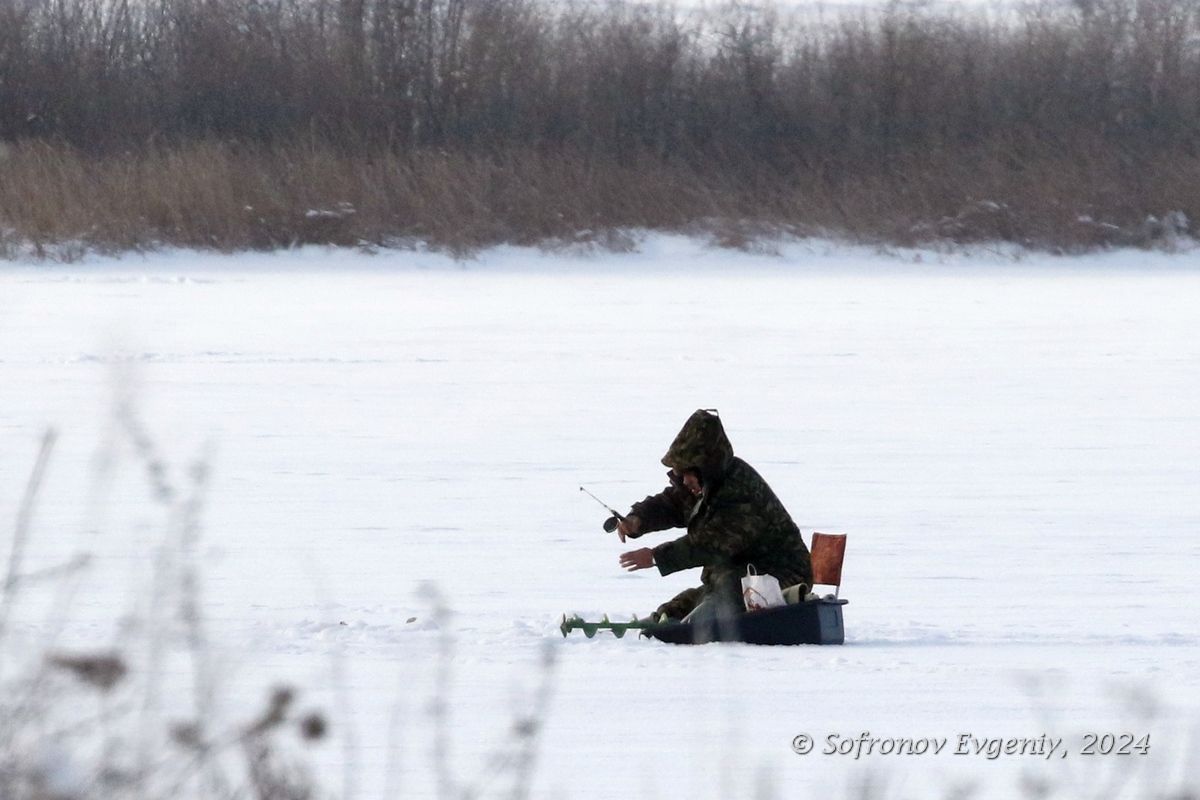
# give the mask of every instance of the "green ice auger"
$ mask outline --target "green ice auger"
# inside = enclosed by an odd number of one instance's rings
[[[559,628],[565,638],[572,630],[582,630],[587,638],[593,638],[599,630],[610,630],[618,638],[622,638],[626,632],[632,629],[641,630],[651,627],[655,624],[652,619],[639,619],[635,614],[630,622],[611,622],[606,614],[599,622],[593,622],[585,621],[577,614],[570,617],[563,615]]]

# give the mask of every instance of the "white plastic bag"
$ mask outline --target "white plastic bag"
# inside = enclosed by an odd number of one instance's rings
[[[755,611],[773,607],[786,605],[778,579],[770,575],[758,575],[752,564],[747,567],[747,575],[741,579],[744,600],[747,611]]]

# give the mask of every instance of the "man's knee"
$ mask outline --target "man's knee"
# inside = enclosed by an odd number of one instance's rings
[[[685,589],[675,597],[659,606],[655,612],[655,618],[660,617],[665,614],[668,618],[681,619],[691,612],[702,598],[705,590],[701,587]]]

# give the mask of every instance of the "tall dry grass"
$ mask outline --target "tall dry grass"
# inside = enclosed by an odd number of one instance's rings
[[[351,155],[326,146],[256,146],[201,142],[137,153],[95,156],[61,145],[28,142],[12,149],[0,167],[0,255],[69,259],[90,251],[115,252],[177,246],[227,251],[323,244],[377,248],[421,244],[463,254],[494,244],[622,246],[628,229],[651,229],[707,236],[723,246],[748,247],[777,234],[847,236],[859,241],[905,245],[1005,241],[1043,249],[1074,251],[1109,245],[1172,246],[1200,211],[1200,157],[1185,151],[1112,151],[1099,145],[1072,151],[1041,144],[992,143],[958,151],[910,152],[872,163],[798,164],[778,173],[766,165],[729,169],[668,162],[645,154],[634,160],[585,153],[528,151],[488,155],[420,149],[405,155],[387,151]]]

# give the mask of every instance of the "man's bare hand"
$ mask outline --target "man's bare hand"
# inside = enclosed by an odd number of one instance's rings
[[[642,548],[621,554],[620,559],[620,566],[631,572],[649,568],[655,565],[654,554],[652,548]]]
[[[621,543],[625,542],[627,537],[633,535],[637,534],[640,529],[640,519],[635,515],[627,515],[618,525],[617,530]]]

